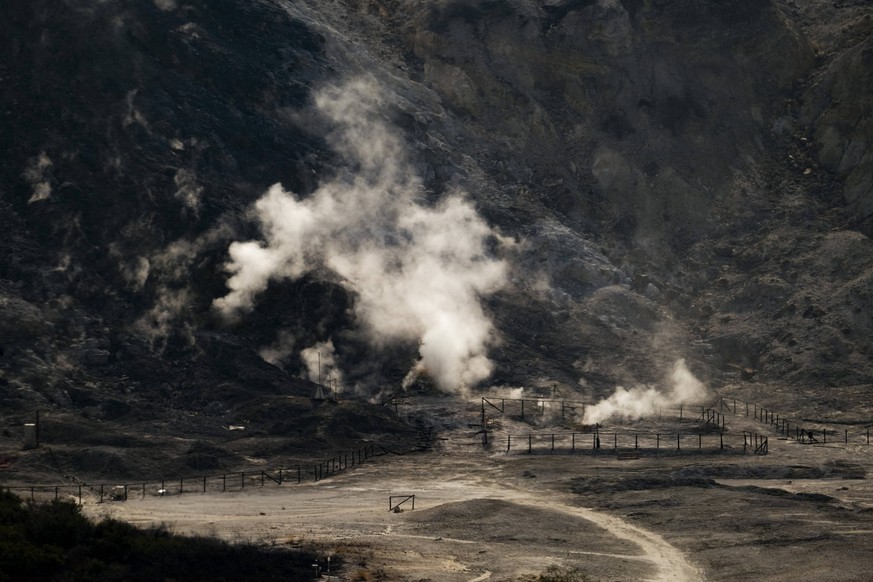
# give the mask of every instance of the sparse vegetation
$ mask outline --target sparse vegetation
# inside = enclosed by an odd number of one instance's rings
[[[316,555],[307,552],[266,548],[249,543],[231,544],[214,538],[178,536],[163,528],[143,530],[120,521],[108,519],[96,524],[89,521],[73,502],[57,501],[45,505],[25,504],[16,495],[0,491],[0,582],[31,580],[70,582],[99,580],[109,581],[200,580],[302,580],[311,577]]]
[[[560,567],[556,565],[552,565],[547,568],[545,572],[536,579],[536,582],[594,582],[592,578],[587,574],[575,567],[568,569]]]

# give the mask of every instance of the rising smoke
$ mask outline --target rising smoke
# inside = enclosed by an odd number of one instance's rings
[[[262,229],[263,241],[233,242],[229,248],[229,293],[213,303],[228,318],[238,317],[252,308],[257,295],[265,290],[271,280],[296,277],[326,269],[338,275],[345,286],[356,295],[355,311],[369,339],[377,346],[397,342],[418,342],[420,359],[411,374],[428,373],[444,391],[455,391],[477,383],[490,375],[492,364],[485,354],[494,340],[494,328],[480,305],[480,298],[504,286],[507,264],[486,254],[485,243],[490,238],[501,240],[477,213],[461,192],[452,192],[435,206],[425,205],[423,185],[406,158],[405,146],[379,115],[385,97],[373,83],[360,80],[322,91],[316,98],[317,108],[337,128],[328,136],[336,150],[346,159],[349,170],[320,186],[317,191],[305,199],[284,190],[280,184],[273,185],[254,206],[254,215]]]
[[[338,392],[342,391],[344,384],[343,376],[338,364],[333,341],[329,339],[325,342],[321,342],[302,350],[300,356],[307,370],[308,380],[328,386],[334,386]]]
[[[592,425],[616,416],[626,420],[636,420],[657,414],[658,409],[673,408],[689,404],[700,404],[708,399],[708,390],[688,369],[683,358],[675,362],[670,377],[671,389],[665,393],[650,385],[637,386],[629,389],[619,386],[612,395],[596,404],[586,408],[583,418],[583,423]]]

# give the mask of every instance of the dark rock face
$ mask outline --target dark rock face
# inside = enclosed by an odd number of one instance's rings
[[[869,37],[834,59],[815,84],[805,95],[804,119],[813,126],[818,159],[825,168],[843,178],[845,183],[844,196],[852,217],[869,232],[873,209],[873,111],[870,97],[873,93],[873,40]],[[873,25],[868,22],[868,28],[873,29]]]
[[[687,357],[694,372],[716,385],[725,381],[787,382],[820,386],[873,383],[873,326],[868,307],[873,288],[873,217],[870,8],[861,2],[840,11],[820,1],[530,0],[409,2],[390,0],[311,6],[301,2],[48,2],[36,0],[11,7],[0,24],[0,153],[0,400],[9,410],[48,406],[86,410],[96,419],[159,418],[169,408],[206,409],[216,419],[250,398],[289,392],[306,397],[313,386],[301,380],[300,350],[332,338],[348,381],[366,394],[394,391],[410,367],[418,342],[374,346],[362,332],[354,308],[360,297],[327,271],[269,284],[252,312],[231,324],[218,318],[211,302],[226,294],[228,245],[261,236],[247,209],[274,182],[304,198],[325,181],[357,171],[329,145],[330,126],[311,112],[316,89],[366,74],[388,94],[381,116],[403,136],[429,205],[461,188],[489,223],[516,242],[507,286],[483,301],[501,339],[492,354],[497,383],[547,386],[560,382],[592,398],[618,382],[657,381],[676,358]],[[269,365],[257,353],[268,347],[278,354]]]

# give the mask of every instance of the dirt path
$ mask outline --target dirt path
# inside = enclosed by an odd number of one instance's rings
[[[656,534],[628,523],[622,519],[589,509],[575,507],[549,502],[548,508],[581,517],[604,529],[614,536],[634,543],[642,550],[644,559],[655,565],[657,572],[651,580],[657,582],[691,582],[703,579],[699,571],[685,557],[683,553]],[[535,499],[512,498],[513,502],[530,504],[540,507],[542,503]]]
[[[91,514],[120,518],[141,525],[168,525],[176,532],[285,544],[317,542],[345,556],[349,576],[362,571],[381,571],[391,580],[417,580],[426,578],[435,582],[467,582],[535,576],[554,564],[568,568],[577,567],[597,578],[690,582],[702,579],[695,567],[677,550],[660,537],[616,517],[571,505],[572,498],[534,487],[500,484],[511,478],[495,479],[494,466],[475,471],[446,464],[440,467],[440,479],[434,479],[432,458],[385,458],[355,471],[308,485],[250,490],[240,493],[155,497],[89,506]],[[408,493],[416,495],[415,511],[387,512],[387,496]]]

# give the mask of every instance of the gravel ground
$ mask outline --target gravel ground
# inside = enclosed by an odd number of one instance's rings
[[[436,582],[522,579],[536,576],[552,565],[578,569],[596,580],[868,580],[873,564],[873,486],[865,479],[873,450],[862,446],[817,445],[803,446],[771,436],[769,456],[695,454],[650,456],[621,460],[611,454],[544,455],[506,454],[483,449],[479,437],[459,419],[428,454],[380,457],[354,470],[311,484],[249,489],[241,493],[174,496],[89,505],[87,510],[94,516],[112,515],[139,524],[168,524],[177,532],[204,534],[290,546],[313,543],[346,559],[340,579],[429,580]],[[414,495],[415,509],[408,501],[401,512],[388,512],[389,495]],[[744,418],[731,418],[736,426],[750,422]],[[442,423],[451,424],[444,409]]]

